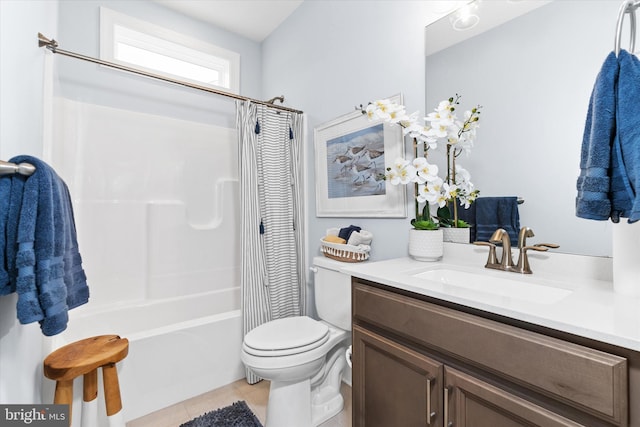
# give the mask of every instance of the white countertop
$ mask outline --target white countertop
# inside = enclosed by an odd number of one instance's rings
[[[611,258],[590,257],[555,253],[531,253],[529,258],[533,274],[527,275],[484,268],[488,252],[486,248],[468,245],[446,243],[444,259],[439,262],[420,262],[407,257],[374,262],[368,261],[360,263],[341,263],[341,271],[353,276],[423,295],[596,340],[640,352],[640,298],[621,295],[613,291]],[[493,292],[489,283],[483,290],[482,285],[467,284],[460,286],[415,276],[421,273],[439,269],[448,269],[495,278],[495,282],[504,282],[503,279],[521,281],[510,287],[514,292],[507,295]],[[553,287],[550,298],[535,296],[531,288],[542,289]],[[529,289],[517,290],[520,285],[525,286],[531,285]],[[514,252],[514,263],[517,257]]]

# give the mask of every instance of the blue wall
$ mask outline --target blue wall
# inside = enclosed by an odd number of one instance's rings
[[[60,80],[60,96],[85,102],[155,114],[229,127],[235,127],[235,112],[233,100],[193,89],[185,88],[71,58],[56,56]],[[61,0],[59,15],[59,34],[55,36],[61,48],[89,56],[99,57],[99,27],[101,6],[115,11],[239,53],[241,58],[240,94],[253,98],[261,96],[261,82],[262,59],[260,44],[227,31],[177,13],[159,4],[149,1],[89,0],[78,1]]]
[[[408,112],[419,110],[424,113],[425,84],[424,77],[424,29],[427,21],[429,1],[373,1],[345,0],[341,1],[305,1],[263,44],[263,94],[284,94],[289,104],[307,112],[308,128],[306,171],[307,175],[308,245],[311,256],[318,255],[319,242],[327,228],[358,225],[374,234],[371,259],[375,260],[407,256],[409,219],[317,218],[315,214],[315,192],[313,130],[316,126],[353,111],[357,105],[402,92]],[[408,201],[410,213],[414,202]]]

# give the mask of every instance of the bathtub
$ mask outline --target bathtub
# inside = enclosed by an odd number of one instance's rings
[[[56,336],[44,340],[44,355],[66,344],[95,335],[116,334],[130,341],[129,355],[117,365],[125,420],[129,421],[243,378],[245,374],[240,358],[242,339],[239,286],[209,292],[134,304],[120,305],[95,309],[90,304],[70,311],[70,321],[67,330]],[[82,378],[78,378],[74,385],[73,426],[80,426]],[[104,404],[104,396],[101,382],[99,388],[99,420],[94,426],[108,426]],[[55,385],[53,381],[45,379],[43,387],[43,401],[52,402]]]

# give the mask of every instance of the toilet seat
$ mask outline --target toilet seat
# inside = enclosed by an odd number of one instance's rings
[[[326,324],[305,316],[298,316],[279,319],[268,322],[253,329],[244,338],[243,348],[249,354],[256,356],[274,357],[298,354],[317,348],[328,341],[330,335],[329,328]]]

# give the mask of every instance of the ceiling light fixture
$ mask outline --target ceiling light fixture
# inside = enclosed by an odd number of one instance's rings
[[[478,5],[478,1],[476,0],[460,8],[450,16],[450,21],[453,29],[457,31],[463,31],[468,30],[476,26],[479,22],[480,18],[477,14]]]

